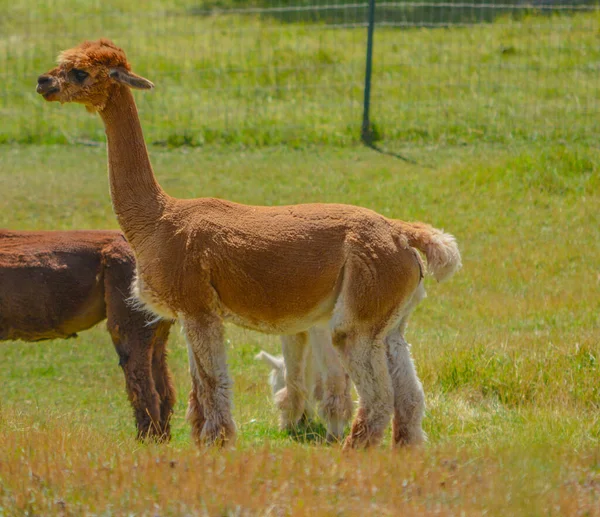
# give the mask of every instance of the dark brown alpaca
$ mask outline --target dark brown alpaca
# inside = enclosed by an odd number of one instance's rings
[[[150,438],[161,440],[170,438],[170,421],[175,395],[167,362],[166,344],[172,322],[163,320],[148,323],[148,315],[134,308],[128,300],[135,269],[135,260],[132,250],[121,233],[117,231],[61,231],[19,232],[0,229],[0,340],[12,340],[37,341],[49,339],[76,337],[77,333],[93,326],[105,319],[125,377],[127,393],[135,414],[138,439]]]

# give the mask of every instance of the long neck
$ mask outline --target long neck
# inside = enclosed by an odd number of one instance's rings
[[[120,85],[115,87],[105,107],[100,113],[104,123],[108,142],[108,163],[110,188],[113,205],[118,221],[127,238],[135,249],[137,239],[143,239],[146,232],[150,231],[160,216],[168,198],[155,179],[145,143],[134,99],[128,87]]]

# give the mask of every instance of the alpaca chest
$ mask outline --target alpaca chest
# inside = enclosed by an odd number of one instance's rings
[[[173,303],[169,301],[168,293],[161,292],[161,290],[154,287],[152,283],[145,279],[137,268],[135,278],[132,287],[132,291],[134,298],[134,303],[138,304],[141,309],[146,310],[155,315],[167,319],[177,319],[177,310]]]

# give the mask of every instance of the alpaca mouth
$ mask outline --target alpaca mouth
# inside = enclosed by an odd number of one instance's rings
[[[49,100],[50,97],[54,94],[59,92],[61,90],[57,87],[53,87],[48,90],[43,92],[39,92],[43,97],[44,99]]]

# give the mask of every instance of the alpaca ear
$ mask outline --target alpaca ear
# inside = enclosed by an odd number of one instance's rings
[[[129,71],[123,68],[119,67],[120,68],[111,68],[109,72],[109,76],[113,79],[120,83],[124,84],[132,88],[137,89],[150,89],[154,88],[154,84],[148,80]]]
[[[264,351],[262,351],[254,357],[257,360],[261,360],[271,367],[276,370],[283,370],[284,366],[284,361],[282,357],[276,357]]]

